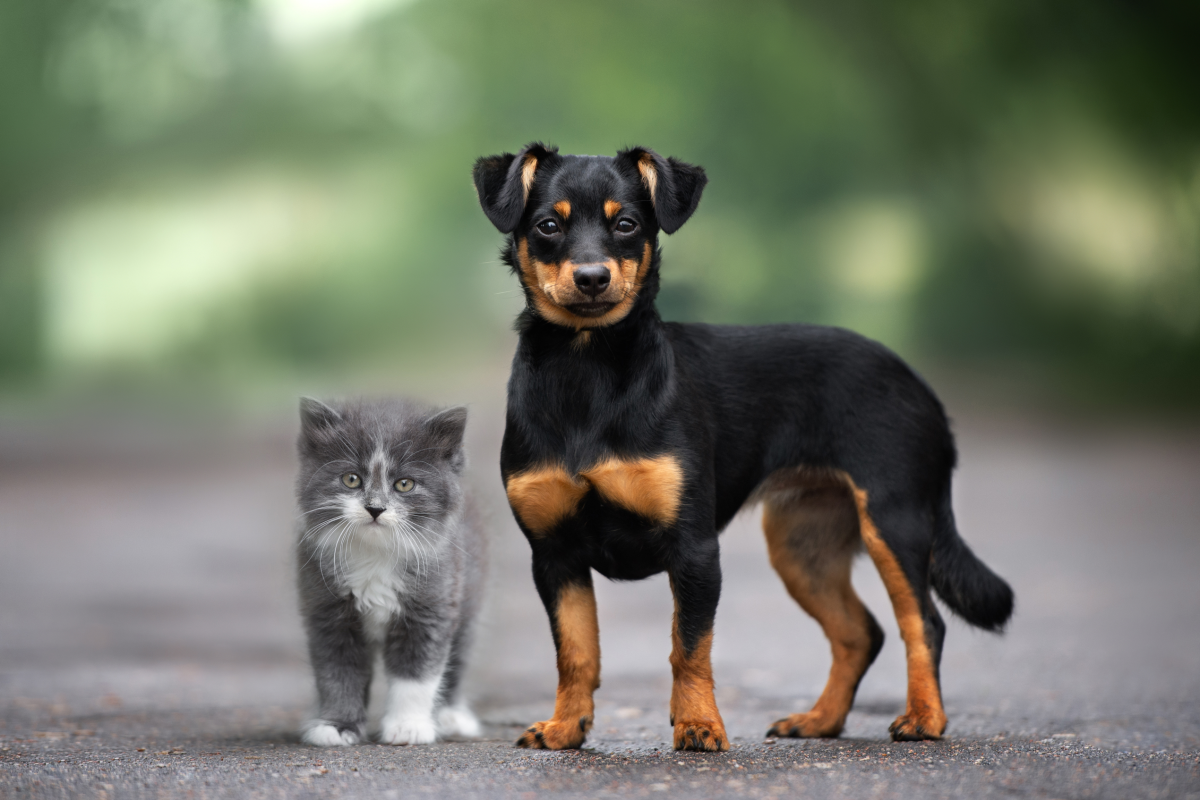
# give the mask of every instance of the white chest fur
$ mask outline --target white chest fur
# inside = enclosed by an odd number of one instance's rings
[[[393,555],[378,548],[352,546],[345,556],[342,566],[341,581],[343,588],[353,595],[357,609],[362,616],[367,637],[374,642],[382,641],[389,623],[403,611],[400,596],[404,589],[404,578]]]

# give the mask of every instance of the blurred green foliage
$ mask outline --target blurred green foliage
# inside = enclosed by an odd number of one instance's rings
[[[805,320],[849,325],[923,361],[981,365],[1025,363],[1124,400],[1194,404],[1200,397],[1200,104],[1195,103],[1200,7],[1191,2],[1119,2],[775,0],[570,4],[515,0],[10,0],[0,10],[0,381],[79,373],[402,363],[412,357],[453,359],[489,347],[521,302],[495,255],[500,239],[476,207],[468,175],[473,158],[540,139],[570,152],[607,154],[636,143],[706,166],[711,180],[697,216],[667,243],[661,308],[667,318],[744,322]]]

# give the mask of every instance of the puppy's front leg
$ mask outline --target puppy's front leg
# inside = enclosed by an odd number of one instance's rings
[[[553,719],[535,723],[517,740],[516,746],[539,749],[563,749],[580,747],[592,726],[594,715],[593,693],[600,685],[599,668],[600,657],[597,613],[590,571],[585,568],[568,572],[534,554],[535,582],[549,615],[556,649],[559,678]]]
[[[674,726],[674,746],[676,750],[723,751],[730,747],[720,713],[715,702],[711,661],[712,631],[720,591],[721,577],[718,545],[715,535],[690,547],[685,559],[671,570],[670,579],[675,601],[675,610],[672,637],[673,647],[670,659],[673,675],[673,685],[671,701],[671,721]]]

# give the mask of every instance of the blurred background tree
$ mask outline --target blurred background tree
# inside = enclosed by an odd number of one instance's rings
[[[474,158],[543,139],[567,152],[609,154],[636,143],[706,166],[711,180],[697,217],[669,241],[660,306],[665,318],[727,322],[810,321],[846,325],[880,339],[924,366],[1002,376],[1035,374],[1059,390],[1122,402],[1195,408],[1200,396],[1200,104],[1195,102],[1200,6],[1185,1],[1121,2],[774,0],[570,4],[517,0],[11,0],[0,7],[0,380],[8,387],[48,386],[63,378],[293,374],[495,360],[521,296],[496,256],[499,238],[476,207],[468,173]]]

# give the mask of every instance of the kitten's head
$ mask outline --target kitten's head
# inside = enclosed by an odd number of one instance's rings
[[[440,550],[447,534],[443,523],[457,514],[462,505],[461,475],[464,465],[463,440],[467,411],[460,406],[439,411],[403,400],[327,404],[305,397],[300,402],[301,430],[298,444],[301,466],[297,493],[303,514],[302,537],[316,548],[335,550],[343,544],[378,547],[403,559],[406,554]]]

